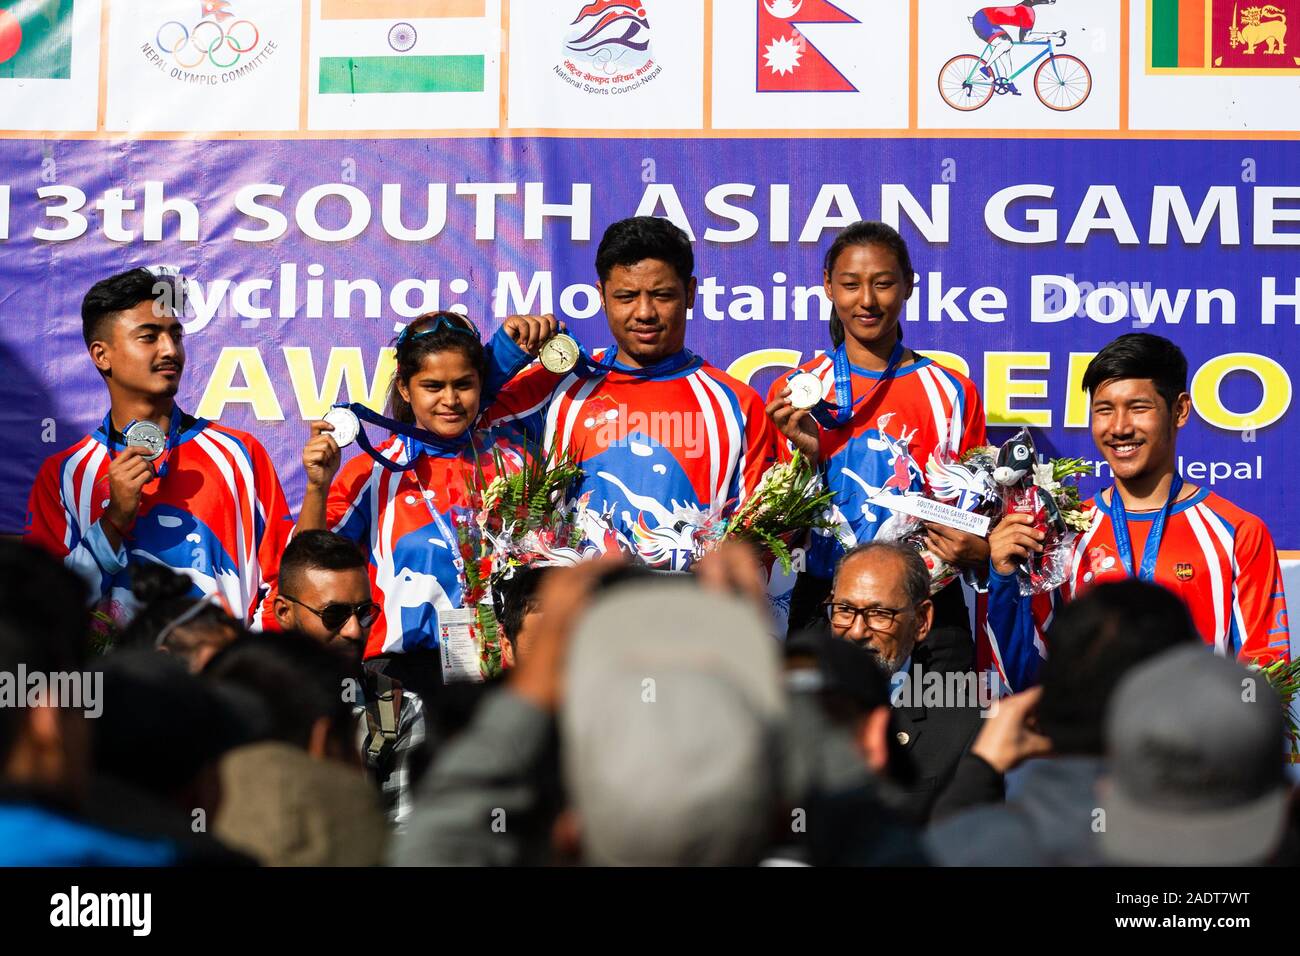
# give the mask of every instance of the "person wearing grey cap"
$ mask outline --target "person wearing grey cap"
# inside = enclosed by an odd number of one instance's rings
[[[938,822],[926,833],[926,849],[936,864],[950,866],[1015,866],[1098,865],[1101,855],[1095,827],[1096,783],[1104,771],[1103,721],[1105,710],[1121,680],[1141,664],[1170,649],[1187,645],[1207,658],[1212,656],[1201,644],[1184,604],[1164,588],[1132,579],[1100,585],[1062,609],[1047,636],[1052,652],[1044,662],[1040,687],[1000,700],[934,811]],[[986,779],[1021,768],[1005,803],[979,803],[978,794],[987,790]],[[1180,720],[1187,711],[1185,695],[1171,707]]]
[[[1283,756],[1284,722],[1282,703],[1261,673],[1206,653],[1196,646],[1170,650],[1133,670],[1117,688],[1106,717],[1105,733],[1109,771],[1100,788],[1104,825],[1099,839],[1107,862],[1130,865],[1217,866],[1255,865],[1270,862],[1283,842],[1290,791],[1286,781]]]
[[[699,563],[696,578],[623,580],[629,572],[616,556],[553,572],[542,585],[537,636],[505,686],[484,701],[468,728],[442,752],[422,783],[408,831],[396,844],[392,861],[400,865],[512,865],[578,861],[598,865],[752,865],[762,860],[777,820],[783,785],[782,746],[786,704],[781,685],[778,646],[760,609],[764,600],[761,575],[753,552],[724,549]],[[547,790],[557,728],[562,751],[563,803]]]

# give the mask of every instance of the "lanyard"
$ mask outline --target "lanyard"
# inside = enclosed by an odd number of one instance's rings
[[[340,403],[339,407],[345,407],[352,411],[360,420],[381,426],[396,434],[420,442],[439,454],[461,451],[470,444],[472,428],[468,429],[459,436],[449,439],[415,426],[397,422],[380,415],[361,403]],[[376,451],[368,438],[364,427],[359,427],[357,442],[365,452],[388,471],[403,472],[412,469],[418,460],[418,455],[411,455],[405,464],[396,463]]]
[[[812,416],[821,427],[833,429],[842,427],[850,422],[858,406],[867,401],[881,385],[893,378],[903,358],[904,348],[900,338],[892,351],[886,367],[880,377],[862,397],[854,401],[852,397],[852,385],[851,370],[846,347],[843,343],[833,353],[836,405],[823,401],[812,409]]]
[[[169,427],[163,452],[154,466],[157,479],[166,475],[171,450],[176,447],[181,430],[180,426],[184,413],[174,404],[169,421]],[[101,428],[105,435],[110,461],[114,457],[117,450],[117,443],[115,439],[110,410],[104,417]],[[122,431],[123,436],[138,421],[134,419]],[[123,450],[128,447],[125,443],[121,446]]]
[[[1137,576],[1140,580],[1150,582],[1154,579],[1157,558],[1167,519],[1183,487],[1181,476],[1175,473],[1172,480],[1168,499],[1154,520],[1145,544],[1140,567]],[[1112,486],[1111,516],[1114,536],[1120,559],[1128,575],[1134,575],[1132,542],[1128,531],[1127,514],[1118,488]]]
[[[697,360],[696,356],[687,349],[642,368],[631,368],[620,365],[614,358],[608,361],[595,359],[579,344],[580,356],[579,362],[574,371],[582,378],[591,378],[616,372],[635,378],[651,379],[665,377],[684,369]],[[618,352],[617,345],[615,344],[606,349],[605,355],[617,356]]]
[[[416,482],[420,497],[437,528],[439,534],[447,544],[451,552],[453,563],[460,578],[464,579],[465,562],[460,552],[459,541],[445,519],[437,510],[433,504],[433,493],[427,492],[417,470],[412,470],[412,474]],[[461,584],[463,590],[467,583],[462,579]],[[413,469],[414,462],[407,467]],[[418,456],[414,461],[418,462]]]

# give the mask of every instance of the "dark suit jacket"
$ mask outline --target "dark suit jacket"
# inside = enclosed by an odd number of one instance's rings
[[[918,824],[928,822],[938,796],[952,780],[959,760],[969,749],[983,724],[977,699],[964,706],[954,706],[957,702],[941,698],[939,704],[925,702],[926,675],[973,671],[973,649],[969,631],[950,627],[933,629],[924,642],[915,649],[910,668],[911,686],[908,693],[895,703],[891,730],[896,745],[894,751],[900,783],[897,810],[905,819]],[[1001,799],[999,779],[999,792],[987,795],[989,800]]]

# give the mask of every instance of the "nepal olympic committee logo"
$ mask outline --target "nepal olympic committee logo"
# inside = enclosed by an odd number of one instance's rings
[[[183,82],[214,85],[240,79],[275,52],[276,46],[272,40],[263,44],[261,30],[251,19],[237,17],[230,9],[232,0],[200,0],[200,19],[188,25],[180,20],[168,20],[155,30],[152,44],[146,42],[142,48],[146,58],[158,69]]]

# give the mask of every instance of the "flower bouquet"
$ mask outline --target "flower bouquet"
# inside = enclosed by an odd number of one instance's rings
[[[959,511],[982,516],[993,516],[1001,511],[1001,498],[992,477],[996,450],[988,446],[980,446],[970,450],[955,462],[941,448],[932,454],[926,465],[926,477],[929,499]],[[936,594],[959,576],[960,570],[932,552],[927,543],[927,530],[922,518],[908,511],[896,510],[880,525],[875,540],[895,541],[909,545],[920,554],[930,573],[930,594]]]
[[[1278,661],[1256,666],[1262,671],[1269,683],[1280,699],[1283,705],[1290,759],[1294,762],[1300,762],[1300,728],[1294,708],[1297,693],[1300,689],[1300,659],[1289,661]]]
[[[834,493],[824,487],[819,472],[806,458],[796,451],[789,462],[775,464],[766,471],[755,491],[726,518],[717,524],[717,533],[708,537],[705,550],[711,550],[726,540],[745,540],[771,555],[788,575],[792,569],[791,544],[810,529],[838,535],[838,524],[829,517]]]
[[[480,670],[485,680],[496,676],[513,664],[508,647],[502,640],[492,598],[491,582],[536,555],[560,556],[564,551],[578,553],[583,537],[582,525],[574,520],[575,509],[568,501],[569,490],[583,473],[573,456],[553,453],[527,459],[521,468],[510,468],[499,448],[492,449],[494,478],[488,480],[480,464],[469,498],[470,508],[453,516],[461,558],[461,587],[465,606],[475,608],[475,636],[480,645]]]
[[[1023,596],[1052,590],[1064,583],[1068,574],[1068,559],[1077,533],[1088,529],[1093,518],[1092,509],[1084,506],[1077,487],[1078,477],[1090,471],[1082,459],[1068,458],[1039,462],[1029,430],[1022,427],[999,451],[993,477],[1001,489],[1005,513],[1029,514],[1033,519],[1033,528],[1045,533],[1042,552],[1035,555],[1020,568],[1020,589]]]

